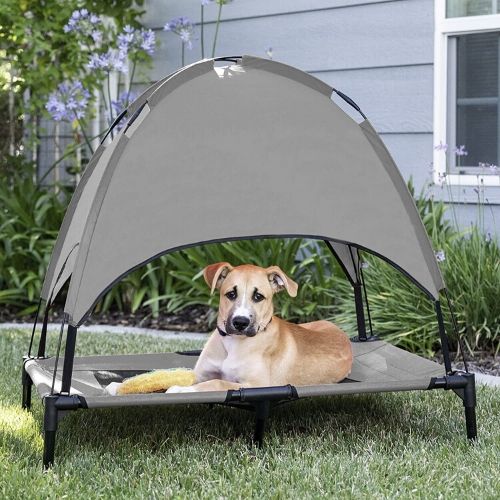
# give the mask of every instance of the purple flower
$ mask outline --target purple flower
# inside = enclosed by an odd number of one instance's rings
[[[55,92],[51,93],[45,107],[55,121],[72,121],[76,118],[80,119],[84,117],[90,96],[90,93],[85,89],[80,81],[74,81],[70,82],[64,82],[60,84]]]
[[[202,6],[206,6],[211,3],[213,3],[214,0],[201,0],[201,4]]]
[[[436,259],[438,262],[442,262],[445,261],[445,254],[443,250],[438,250],[440,251],[435,252]]]
[[[440,143],[433,148],[438,151],[442,151],[446,152],[448,148],[448,145],[443,143],[440,140]]]
[[[97,54],[98,53],[91,54],[90,59],[87,65],[87,68],[93,70],[116,71],[127,74],[128,70],[127,57],[125,52],[114,49],[108,49],[107,53]]]
[[[468,154],[468,153],[465,149],[465,145],[460,145],[459,147],[455,149],[455,154],[458,156],[467,156]]]
[[[82,36],[91,38],[98,45],[102,39],[102,33],[95,27],[102,22],[101,21],[100,17],[95,14],[91,13],[86,9],[82,9],[78,10],[74,10],[66,25],[62,28],[65,33],[73,32]],[[100,36],[96,34],[99,32]]]
[[[164,27],[164,31],[170,31],[176,34],[180,37],[183,44],[185,44],[190,51],[192,48],[192,40],[194,33],[194,27],[191,21],[185,16],[180,16],[182,17],[175,18],[166,23]]]
[[[136,29],[127,24],[123,29],[122,33],[118,35],[118,46],[120,51],[127,54],[131,51],[142,51],[149,55],[153,55],[156,41],[155,34],[151,29]]]

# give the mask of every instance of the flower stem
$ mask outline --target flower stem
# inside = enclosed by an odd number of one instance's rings
[[[201,44],[201,58],[204,59],[204,7],[202,3],[201,5],[201,25],[200,23],[201,36],[200,40]]]
[[[110,73],[108,70],[107,79],[107,87],[109,103],[109,114],[110,120],[109,125],[111,126],[113,122],[113,116],[112,105],[111,94],[110,77]],[[111,137],[114,138],[113,129],[111,132]]]
[[[84,124],[80,119],[75,111],[74,110],[74,114],[77,122],[79,126],[86,143],[92,155],[93,153],[94,155],[94,151],[93,149],[90,141],[85,131]]]
[[[185,44],[182,40],[181,45],[181,66],[184,67],[185,55]]]
[[[212,58],[215,57],[215,53],[217,40],[219,30],[219,26],[221,17],[221,13],[223,4],[222,0],[219,1],[218,17],[217,15],[216,27],[213,44],[212,51]]]
[[[125,107],[126,108],[128,108],[129,104],[129,100],[131,92],[131,89],[136,68],[136,59],[134,58],[131,74],[129,81],[128,89],[126,98]]]

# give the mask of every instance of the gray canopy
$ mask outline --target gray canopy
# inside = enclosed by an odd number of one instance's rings
[[[231,65],[220,67],[212,60],[205,60],[182,69],[151,87],[132,105],[127,114],[128,123],[109,145],[98,149],[73,197],[58,238],[44,285],[42,299],[54,298],[64,282],[71,277],[65,309],[71,325],[77,326],[84,321],[95,303],[110,286],[133,269],[168,251],[206,242],[272,236],[311,237],[329,241],[350,278],[356,280],[358,261],[351,248],[364,249],[382,257],[411,277],[427,294],[436,299],[444,285],[432,248],[407,187],[388,151],[369,122],[365,120],[359,124],[330,99],[334,89],[315,78],[288,65],[244,55]]]

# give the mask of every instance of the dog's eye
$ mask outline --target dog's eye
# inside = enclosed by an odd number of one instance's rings
[[[237,294],[235,290],[229,290],[225,295],[229,300],[233,301],[237,298]]]
[[[265,297],[261,294],[259,292],[255,291],[252,298],[254,302],[259,302],[265,299]]]

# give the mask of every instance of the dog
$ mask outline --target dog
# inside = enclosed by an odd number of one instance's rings
[[[292,298],[297,295],[298,285],[277,266],[265,268],[252,265],[242,265],[234,267],[225,261],[205,267],[203,277],[213,293],[217,289],[220,293],[220,302],[216,328],[205,345],[195,366],[196,384],[186,387],[174,386],[168,389],[167,393],[206,391],[223,391],[248,387],[261,387],[287,385],[299,386],[336,383],[350,375],[353,359],[350,340],[344,332],[331,322],[321,321],[299,324],[290,323],[273,315],[273,296],[284,289]]]

